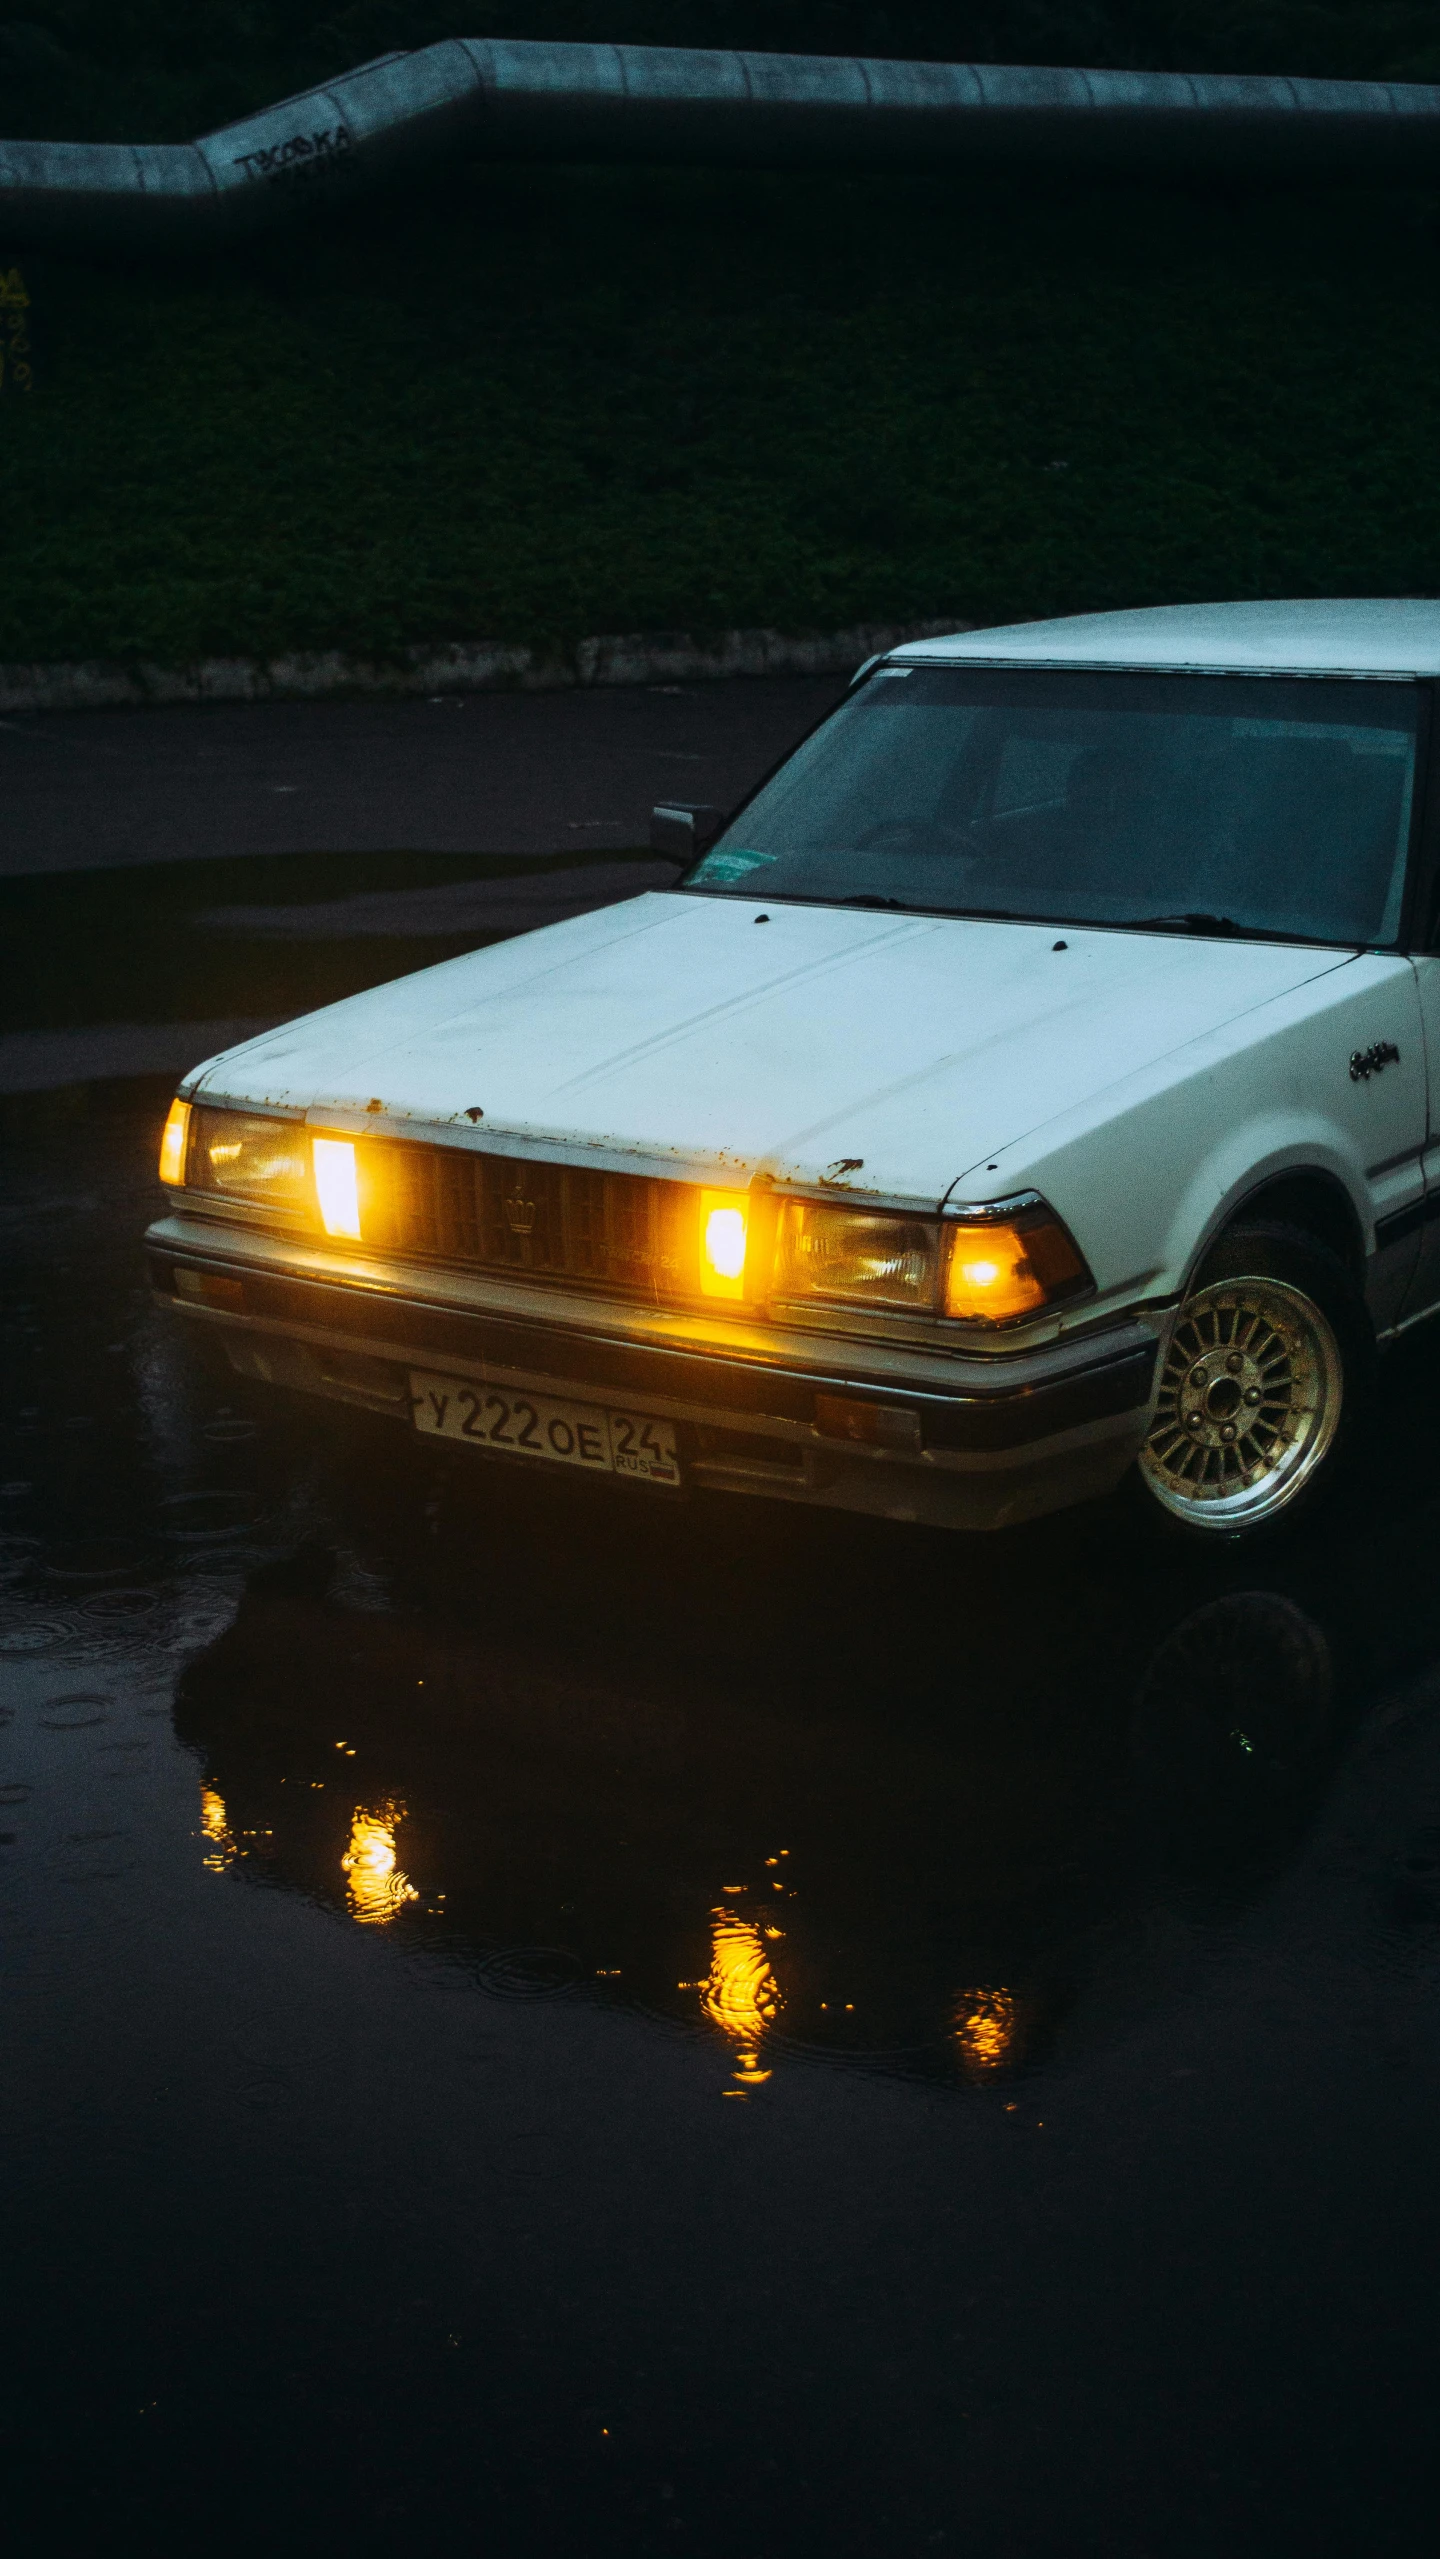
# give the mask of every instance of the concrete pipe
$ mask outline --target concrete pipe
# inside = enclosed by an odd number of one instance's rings
[[[1431,86],[887,61],[642,47],[458,39],[384,57],[187,145],[0,142],[0,241],[80,250],[202,251],[240,241],[368,185],[420,175],[461,154],[496,159],[707,163],[711,165],[945,167],[968,172],[1070,168],[1102,174],[1415,185],[1440,177],[1440,88]]]

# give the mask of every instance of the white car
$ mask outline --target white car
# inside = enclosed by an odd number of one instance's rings
[[[1001,1527],[1134,1481],[1160,1514],[1198,1536],[1250,1534],[1290,1518],[1340,1472],[1368,1395],[1376,1350],[1440,1304],[1440,970],[1430,729],[1440,661],[1440,602],[1192,606],[992,629],[903,647],[864,669],[847,698],[737,811],[657,810],[655,845],[688,858],[678,884],[450,961],[316,1012],[222,1054],[186,1079],[164,1134],[167,1211],[147,1238],[158,1290],[247,1374],[377,1411],[517,1464],[723,1489],[963,1528]]]

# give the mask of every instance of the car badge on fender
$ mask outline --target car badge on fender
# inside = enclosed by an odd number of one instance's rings
[[[1368,1080],[1371,1074],[1382,1072],[1387,1063],[1400,1063],[1400,1052],[1394,1042],[1380,1041],[1365,1050],[1352,1052],[1349,1061],[1349,1074],[1352,1081]]]

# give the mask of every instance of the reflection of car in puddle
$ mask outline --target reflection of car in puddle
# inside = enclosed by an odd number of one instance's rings
[[[1213,1600],[1182,1619],[1160,1642],[1141,1675],[1131,1732],[1138,1792],[1152,1825],[1153,1840],[1168,1868],[1178,1874],[1226,1871],[1277,1848],[1302,1823],[1330,1761],[1335,1687],[1331,1648],[1322,1628],[1293,1601],[1272,1591],[1245,1591]]]
[[[1018,1642],[1011,1593],[968,1608],[963,1645],[938,1628],[930,1666],[949,1658],[953,1688],[941,1711],[915,1700],[924,1665],[901,1654],[882,1688],[861,1648],[811,1630],[804,1668],[757,1640],[742,1674],[724,1653],[712,1666],[677,1594],[649,1661],[603,1671],[608,1648],[505,1635],[503,1616],[356,1611],[313,1586],[298,1572],[258,1576],[233,1625],[183,1676],[176,1731],[203,1756],[201,1851],[212,1866],[240,1866],[308,1892],[357,1921],[460,1959],[496,1994],[619,2002],[723,2038],[734,2095],[763,2088],[780,2056],[802,2052],[984,2084],[1099,2032],[1154,1996],[1148,1955],[1128,1988],[1125,1951],[1159,1903],[1195,1919],[1218,1880],[1227,1913],[1263,1887],[1304,1827],[1331,1763],[1333,1676],[1325,1633],[1281,1593],[1097,1593],[1085,1574],[1052,1577],[1045,1620]]]

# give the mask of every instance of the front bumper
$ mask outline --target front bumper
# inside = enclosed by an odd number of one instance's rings
[[[176,1209],[152,1226],[146,1240],[156,1295],[218,1339],[237,1372],[411,1421],[411,1368],[423,1367],[499,1388],[618,1404],[675,1422],[688,1483],[970,1530],[1006,1526],[1112,1489],[1139,1450],[1148,1423],[1158,1342],[1155,1327],[1127,1318],[1041,1348],[977,1357],[895,1343],[824,1336],[739,1315],[677,1312],[447,1268],[373,1259]]]

